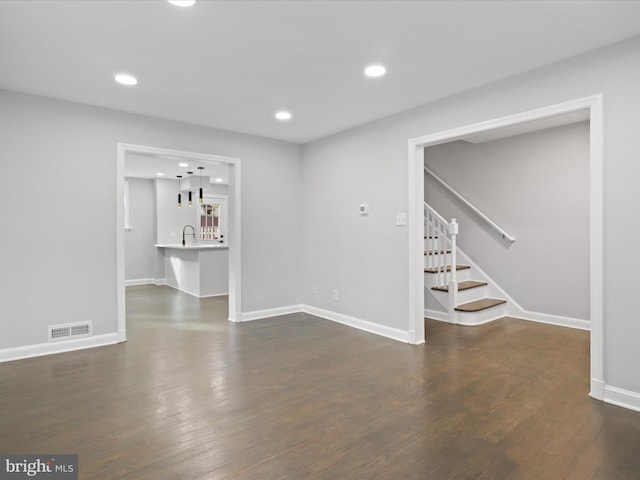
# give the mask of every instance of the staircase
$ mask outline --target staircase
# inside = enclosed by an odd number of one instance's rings
[[[446,311],[446,320],[450,323],[465,325],[479,325],[506,316],[506,299],[494,298],[499,291],[489,280],[484,273],[468,264],[458,264],[457,261],[461,256],[466,257],[457,247],[458,226],[455,219],[448,222],[430,206],[424,203],[425,235],[424,242],[425,246],[424,256],[425,288],[429,290],[432,296]]]

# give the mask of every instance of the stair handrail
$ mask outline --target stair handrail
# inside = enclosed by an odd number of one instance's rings
[[[499,226],[483,213],[468,200],[449,185],[432,171],[428,167],[424,166],[424,170],[432,177],[463,203],[497,232],[505,239],[513,243],[516,239]]]

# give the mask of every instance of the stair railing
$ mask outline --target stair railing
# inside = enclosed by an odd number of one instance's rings
[[[463,196],[455,190],[431,170],[425,166],[423,170],[427,173],[464,204],[480,218],[505,239],[511,242],[515,242],[516,239],[499,226]]]
[[[433,284],[428,287],[446,288],[448,292],[448,311],[449,319],[453,324],[457,299],[458,286],[456,268],[458,225],[455,218],[449,222],[425,202],[424,206],[425,238],[424,244],[425,250],[425,268],[433,271]]]

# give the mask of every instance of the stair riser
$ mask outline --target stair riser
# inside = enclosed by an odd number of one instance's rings
[[[482,286],[463,290],[458,292],[456,300],[458,305],[488,297],[488,286]],[[435,290],[430,290],[439,303],[445,307],[448,307],[448,292],[444,292]]]
[[[500,318],[506,316],[507,312],[505,303],[478,312],[464,312],[456,311],[455,314],[457,324],[471,326],[480,325]]]
[[[458,282],[468,280],[472,280],[472,274],[470,269],[456,270],[456,279]],[[435,282],[436,280],[437,274],[431,273],[425,273],[425,288],[431,288],[432,286],[436,286]]]

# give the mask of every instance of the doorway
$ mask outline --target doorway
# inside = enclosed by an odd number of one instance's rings
[[[461,139],[467,136],[508,127],[516,128],[526,123],[582,110],[588,110],[590,123],[589,148],[589,214],[590,306],[590,369],[591,373],[590,396],[599,400],[604,400],[603,335],[604,314],[603,309],[603,276],[604,260],[603,237],[604,224],[603,217],[603,150],[602,95],[599,94],[538,109],[410,139],[408,152],[409,230],[409,331],[410,343],[420,344],[425,342],[423,297],[424,293],[424,274],[423,270],[424,252],[423,244],[424,232],[423,216],[424,166],[424,148]]]
[[[118,342],[126,342],[125,247],[125,205],[123,200],[125,196],[125,163],[127,155],[144,155],[154,157],[196,161],[202,164],[218,165],[223,164],[228,166],[229,174],[228,182],[229,186],[228,221],[226,226],[228,233],[228,284],[229,288],[228,303],[228,320],[236,322],[241,318],[241,161],[237,158],[202,153],[174,150],[147,146],[118,143],[117,148],[117,238],[116,242],[117,252],[116,256],[117,284],[117,326]]]

